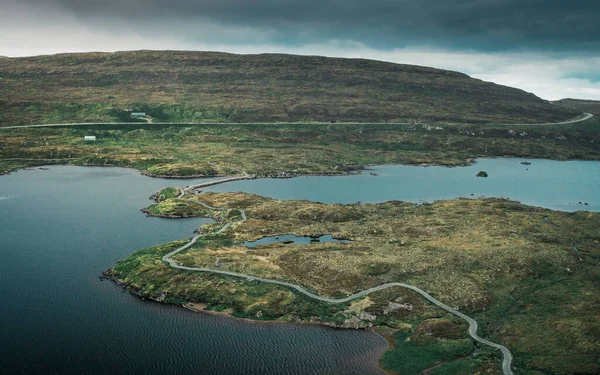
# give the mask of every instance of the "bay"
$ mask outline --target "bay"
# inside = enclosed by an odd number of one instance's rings
[[[98,280],[101,272],[138,249],[192,236],[192,231],[207,219],[166,219],[148,218],[139,210],[151,203],[147,198],[160,188],[172,185],[183,186],[190,181],[155,179],[143,176],[136,171],[117,168],[77,167],[49,167],[48,170],[26,170],[0,177],[0,314],[0,372],[8,374],[106,374],[110,373],[147,374],[382,374],[376,361],[387,346],[384,340],[373,332],[337,330],[320,326],[280,324],[259,324],[194,312],[178,307],[143,301],[121,289],[112,282]]]

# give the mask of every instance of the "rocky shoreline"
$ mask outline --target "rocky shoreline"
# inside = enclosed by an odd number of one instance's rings
[[[368,166],[358,165],[353,165],[351,166],[346,166],[338,167],[333,169],[337,170],[339,168],[339,172],[322,172],[308,173],[286,172],[281,172],[276,174],[254,175],[249,179],[269,178],[278,179],[283,179],[307,176],[339,176],[357,174]],[[229,175],[220,175],[222,174],[206,176],[208,175],[158,175],[150,173],[146,171],[141,171],[141,174],[145,176],[154,178],[177,179],[185,179],[208,178],[226,177]]]
[[[216,218],[208,216],[209,217],[195,214],[189,215],[184,213],[182,214],[177,215],[171,214],[153,214],[146,208],[139,210],[144,213],[147,217],[165,218],[174,219],[179,219],[194,218],[201,217],[212,218],[210,219],[216,220]]]
[[[154,178],[175,179],[188,179],[203,178],[207,178],[224,177],[228,175],[219,175],[221,174],[213,175],[205,175],[201,174],[195,175],[184,175],[186,176],[178,175],[159,175],[150,173],[142,170],[141,174],[145,176]]]
[[[338,166],[334,167],[335,172],[316,172],[312,173],[282,172],[276,174],[254,175],[253,178],[264,178],[283,179],[299,177],[320,176],[341,176],[359,174],[361,171],[366,170],[370,167],[379,166],[384,164],[367,164],[363,165]],[[211,176],[201,174],[195,175],[159,175],[150,173],[144,170],[129,166],[109,163],[103,164],[85,163],[71,163],[65,164],[59,163],[51,164],[45,163],[39,165],[67,165],[91,167],[113,167],[133,169],[138,170],[142,175],[153,178],[170,179],[186,179],[209,178],[227,177],[228,175],[224,174],[210,175]],[[465,164],[424,163],[424,162],[391,164],[395,165],[422,166],[422,167],[437,166],[455,167],[458,166],[468,166],[475,163],[475,159],[466,159]],[[0,170],[0,176],[7,175],[20,169],[30,168],[40,166],[38,165],[8,170]],[[520,157],[518,156],[504,156],[507,157]]]
[[[154,214],[150,212],[148,208],[144,208],[140,210],[148,217],[164,218],[175,219],[198,218],[204,218],[211,219],[218,223],[219,223],[223,220],[221,218],[213,214],[202,215],[200,214],[188,214],[184,213],[175,215],[176,214]],[[197,233],[199,229],[195,229],[197,230],[193,233]]]
[[[165,292],[155,295],[142,293],[140,288],[135,287],[121,279],[114,270],[110,268],[102,272],[98,279],[103,280],[110,280],[117,284],[121,288],[123,293],[128,292],[134,295],[144,301],[146,300],[159,303],[177,305],[197,312],[213,314],[255,323],[268,323],[272,324],[276,323],[291,324],[314,324],[337,329],[374,330],[378,328],[373,322],[376,318],[364,312],[364,316],[354,316],[346,320],[343,325],[332,322],[324,321],[319,317],[313,316],[308,319],[304,319],[298,318],[292,321],[276,320],[261,320],[259,316],[255,319],[244,317],[238,317],[229,313],[219,312],[208,310],[191,309],[186,305],[191,304],[196,304],[209,305],[209,303],[200,301],[181,303],[175,303],[167,301],[171,297],[179,298],[176,296],[170,296]]]

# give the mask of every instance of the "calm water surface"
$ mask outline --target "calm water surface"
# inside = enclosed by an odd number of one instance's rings
[[[120,289],[113,283],[97,279],[100,272],[137,249],[191,236],[194,228],[203,223],[203,219],[168,220],[145,217],[139,210],[149,204],[148,196],[164,186],[186,186],[203,180],[166,180],[147,178],[135,171],[117,168],[52,167],[48,170],[27,170],[0,177],[0,329],[0,368],[2,373],[183,373],[206,374],[382,374],[377,367],[377,357],[387,347],[383,339],[373,333],[327,329],[322,327],[273,324],[256,324],[191,312],[181,308],[142,301]],[[520,159],[481,160],[474,166],[464,168],[381,166],[354,176],[251,180],[210,187],[211,191],[245,191],[282,199],[305,199],[324,202],[376,202],[396,199],[415,202],[473,196],[506,197],[534,205],[568,211],[583,209],[600,212],[600,162],[562,162],[535,160],[528,166],[520,165]],[[479,170],[488,171],[489,178],[474,177]]]
[[[379,166],[363,172],[359,175],[335,177],[302,177],[290,179],[264,179],[236,181],[228,184],[212,186],[204,190],[211,191],[243,191],[281,199],[304,199],[328,203],[375,202],[398,200],[413,202],[441,200],[459,197],[506,197],[526,204],[566,211],[586,210],[591,211],[600,211],[600,162],[592,161],[571,161],[563,162],[547,160],[528,160],[533,164],[526,166],[519,163],[525,159],[484,159],[471,166],[454,168],[406,166]],[[476,178],[477,171],[488,171],[489,178]]]
[[[114,283],[97,279],[100,273],[135,250],[191,236],[194,228],[203,223],[202,219],[175,220],[148,218],[138,210],[150,204],[148,197],[155,191],[168,185],[183,186],[190,181],[151,179],[131,170],[112,168],[51,167],[50,170],[21,171],[0,178],[0,374],[28,373],[79,374],[97,373],[168,374],[381,374],[376,360],[388,345],[375,333],[329,329],[324,327],[275,324],[256,324],[191,312],[183,308],[142,301],[118,288]]]
[[[315,238],[308,237],[304,236],[298,236],[291,234],[285,234],[287,235],[271,236],[267,236],[255,241],[247,241],[243,242],[243,245],[249,248],[252,248],[261,245],[270,244],[278,242],[286,242],[290,245],[308,245],[314,242],[319,243],[332,243],[336,242],[341,243],[348,243],[352,241],[341,239],[336,239],[331,235],[325,235]]]

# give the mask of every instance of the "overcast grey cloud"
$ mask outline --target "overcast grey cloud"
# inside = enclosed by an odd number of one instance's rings
[[[328,39],[346,39],[360,42],[368,46],[388,49],[425,44],[488,51],[501,51],[523,49],[562,51],[593,52],[600,50],[600,2],[589,0],[461,0],[455,1],[421,0],[200,0],[24,0],[20,3],[33,7],[41,5],[54,7],[73,14],[81,19],[96,22],[143,24],[149,21],[158,24],[176,19],[184,23],[198,22],[201,29],[203,22],[260,30],[273,42],[296,45]]]
[[[111,0],[0,0],[3,4],[0,8],[0,55],[17,56],[63,52],[106,51],[141,49],[217,50],[239,53],[276,52],[370,58],[456,70],[484,79],[525,89],[547,99],[557,99],[563,97],[600,98],[600,1],[514,0],[372,0],[368,1],[348,0]]]

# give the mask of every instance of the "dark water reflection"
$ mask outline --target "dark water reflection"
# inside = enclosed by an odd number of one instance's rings
[[[0,349],[0,373],[61,373],[65,374],[112,373],[146,374],[150,373],[237,374],[381,374],[376,360],[386,346],[385,341],[373,333],[330,329],[322,327],[275,324],[257,324],[196,313],[177,307],[142,301],[128,293],[124,293],[112,282],[98,280],[99,273],[137,249],[191,236],[194,228],[202,223],[203,219],[168,220],[145,217],[139,210],[149,204],[148,196],[164,186],[186,186],[190,181],[150,179],[132,170],[113,168],[52,167],[48,170],[21,171],[0,178]]]

